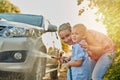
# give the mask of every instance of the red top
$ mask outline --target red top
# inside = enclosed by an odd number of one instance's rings
[[[111,53],[115,51],[115,49],[113,41],[107,36],[99,32],[92,30],[88,30],[88,31],[92,36],[93,34],[94,39],[99,43],[102,44],[104,51],[103,55],[104,54],[107,53]],[[96,61],[97,61],[102,54],[98,54],[98,55],[93,53],[88,55],[92,58],[90,59],[92,59]]]

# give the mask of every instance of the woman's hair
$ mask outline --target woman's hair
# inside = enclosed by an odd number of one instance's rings
[[[62,31],[67,29],[71,31],[71,27],[70,23],[64,23],[60,25],[58,29],[58,32]]]

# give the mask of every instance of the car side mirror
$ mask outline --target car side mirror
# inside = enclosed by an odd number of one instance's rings
[[[45,31],[48,32],[56,32],[57,30],[57,26],[55,25],[49,24],[48,27],[49,28]]]

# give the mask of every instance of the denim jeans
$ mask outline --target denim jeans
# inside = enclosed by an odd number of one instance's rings
[[[115,53],[106,53],[102,55],[97,62],[96,62],[92,60],[90,61],[92,61],[91,65],[92,69],[92,76],[91,74],[92,80],[103,80],[104,75],[107,70],[110,66],[112,62],[114,57],[115,57]]]

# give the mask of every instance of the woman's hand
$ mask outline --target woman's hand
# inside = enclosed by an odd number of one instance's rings
[[[88,51],[89,46],[88,45],[86,41],[84,40],[83,40],[79,42],[80,46],[84,48],[86,52],[87,51]]]

